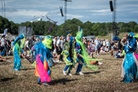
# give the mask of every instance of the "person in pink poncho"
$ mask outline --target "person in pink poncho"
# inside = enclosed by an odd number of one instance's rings
[[[42,84],[41,83],[45,85],[48,85],[51,80],[50,76],[51,72],[50,67],[54,66],[53,65],[53,61],[52,59],[53,57],[51,52],[52,44],[52,39],[50,35],[49,35],[45,37],[43,41],[39,42],[33,46],[31,50],[35,52],[36,62],[35,74],[38,78],[38,84]]]

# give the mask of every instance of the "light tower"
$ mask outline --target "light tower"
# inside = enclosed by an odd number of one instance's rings
[[[2,14],[3,17],[6,17],[6,9],[5,0],[1,0],[1,4]]]
[[[67,19],[67,2],[71,2],[71,0],[60,0],[65,2],[64,7],[64,13],[65,11],[64,16],[64,29],[66,32],[66,23],[65,23]]]
[[[111,0],[109,1],[110,7],[110,9],[113,14],[112,21],[113,19],[112,24],[112,34],[113,32],[112,37],[113,38],[119,34],[116,22],[116,0]]]

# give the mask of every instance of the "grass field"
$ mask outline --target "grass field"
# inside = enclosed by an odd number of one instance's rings
[[[121,67],[122,59],[116,59],[113,57],[109,55],[102,55],[98,56],[95,57],[99,58],[102,58],[102,64],[97,71],[94,71],[90,69],[83,67],[84,76],[76,75],[74,75],[75,71],[75,68],[73,68],[72,72],[73,76],[64,76],[62,73],[62,71],[65,65],[64,63],[59,63],[52,68],[52,72],[51,76],[52,80],[49,86],[39,85],[37,83],[37,78],[34,74],[34,66],[31,65],[28,61],[23,59],[22,62],[22,64],[24,67],[25,68],[18,72],[13,71],[13,59],[11,59],[11,62],[0,62],[0,92],[138,92],[138,82],[126,84],[121,82],[119,82],[123,79],[120,77],[121,71]]]

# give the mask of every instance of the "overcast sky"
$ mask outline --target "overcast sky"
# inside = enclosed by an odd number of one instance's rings
[[[42,18],[42,19],[47,21],[47,19],[46,17],[42,17],[40,16],[45,16],[46,15],[53,20],[58,22],[58,24],[60,24],[64,23],[64,17],[61,16],[60,11],[60,7],[62,7],[64,8],[64,1],[66,0],[5,0],[5,4],[4,5],[4,0],[0,0],[0,14],[3,16],[16,23],[19,23],[29,21],[35,21],[39,19],[40,17]],[[77,18],[83,22],[89,21],[94,22],[110,22],[114,21],[112,19],[113,14],[110,10],[109,0],[72,0],[72,2],[68,2],[67,5],[67,19]],[[127,22],[134,21],[138,23],[138,0],[116,0],[116,21],[119,22]],[[1,12],[4,10],[6,12]],[[3,9],[5,6],[5,10]],[[63,12],[64,14],[64,10],[63,9]]]

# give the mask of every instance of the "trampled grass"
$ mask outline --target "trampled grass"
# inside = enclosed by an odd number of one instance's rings
[[[100,58],[104,59],[100,62],[104,63],[98,67],[100,68],[96,71],[83,67],[83,70],[82,70],[84,74],[83,76],[78,75],[74,75],[75,71],[75,68],[73,68],[72,72],[73,76],[64,76],[62,72],[65,65],[64,63],[59,63],[55,65],[55,66],[51,68],[52,72],[51,76],[52,80],[49,86],[39,85],[37,83],[37,78],[34,74],[34,66],[31,65],[27,60],[23,59],[22,60],[22,65],[25,67],[20,71],[13,71],[13,59],[11,59],[11,62],[0,62],[0,92],[137,92],[138,90],[138,82],[127,84],[120,82],[123,79],[120,77],[121,71],[121,67],[122,59],[117,59],[109,55],[100,55],[95,57]]]

